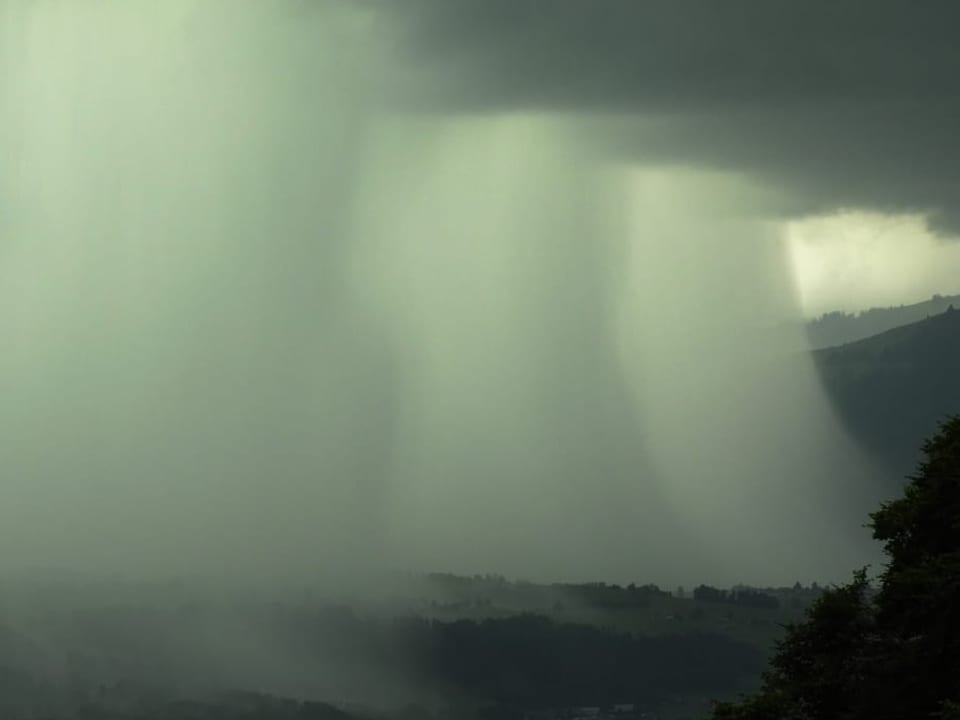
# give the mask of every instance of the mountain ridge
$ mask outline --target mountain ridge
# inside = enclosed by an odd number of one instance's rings
[[[836,410],[854,436],[867,448],[888,463],[900,479],[910,472],[915,465],[922,440],[936,430],[937,424],[960,406],[960,311],[949,305],[945,311],[916,322],[892,328],[866,338],[812,351],[815,366]]]
[[[954,295],[933,294],[929,299],[906,305],[879,307],[874,307],[854,313],[835,311],[824,313],[805,323],[806,334],[811,347],[815,349],[820,349],[837,346],[872,337],[888,330],[921,321],[928,317],[942,313],[952,306],[960,309],[960,294]]]

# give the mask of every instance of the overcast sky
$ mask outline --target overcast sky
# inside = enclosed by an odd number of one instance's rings
[[[894,212],[917,209],[931,212],[936,229],[956,231],[958,165],[952,135],[960,105],[959,50],[953,32],[960,10],[951,0],[933,0],[919,4],[905,0],[853,0],[841,3],[764,0],[637,2],[630,0],[492,0],[450,3],[439,0],[382,3],[383,10],[402,30],[397,54],[409,62],[398,65],[417,92],[401,84],[401,98],[448,110],[491,112],[544,110],[569,112],[641,114],[662,122],[625,124],[618,152],[755,172],[788,186],[797,209],[825,210],[854,205]]]
[[[452,3],[439,0],[379,4],[400,30],[401,42],[395,48],[402,80],[390,79],[399,101],[448,112],[555,112],[606,116],[608,125],[596,124],[593,139],[624,161],[694,165],[747,174],[783,192],[764,209],[783,217],[827,214],[844,210],[919,216],[938,237],[950,243],[959,229],[960,161],[953,131],[960,119],[960,49],[952,31],[960,17],[960,8],[952,1],[856,0],[841,3],[764,0],[637,2],[630,0],[496,0]],[[816,262],[844,263],[844,282],[827,292],[818,279],[802,276],[811,308],[821,312],[831,303],[850,311],[863,304],[910,302],[937,292],[960,291],[960,283],[929,269],[949,267],[960,275],[958,251],[920,237],[923,227],[904,232],[900,252],[889,242],[882,249],[860,243],[843,252],[863,258],[858,266],[830,251]],[[885,292],[867,271],[854,272],[861,265],[901,264],[910,279],[891,278]],[[843,243],[850,239],[845,228],[826,238],[822,233],[836,224],[815,226],[817,241]],[[890,261],[910,254],[909,262]]]

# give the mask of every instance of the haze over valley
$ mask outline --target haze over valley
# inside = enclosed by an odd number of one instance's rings
[[[0,705],[12,718],[313,717],[521,717],[534,710],[623,706],[620,719],[702,717],[709,699],[754,690],[785,623],[802,620],[825,588],[884,558],[865,518],[900,493],[939,424],[960,408],[958,178],[956,7],[945,1],[769,2],[532,0],[0,0]]]

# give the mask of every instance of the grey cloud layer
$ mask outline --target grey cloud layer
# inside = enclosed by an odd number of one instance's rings
[[[598,127],[597,134],[621,152],[646,160],[688,162],[742,170],[773,179],[795,198],[789,212],[817,211],[852,205],[892,211],[926,211],[937,230],[954,231],[960,226],[956,194],[960,179],[954,131],[960,111],[960,45],[954,40],[960,5],[947,1],[913,2],[882,0],[841,2],[769,0],[696,1],[578,0],[416,0],[382,5],[391,25],[399,32],[398,53],[402,75],[391,83],[407,101],[443,111],[555,111],[619,116],[619,120]],[[649,120],[641,124],[623,120],[639,113]]]

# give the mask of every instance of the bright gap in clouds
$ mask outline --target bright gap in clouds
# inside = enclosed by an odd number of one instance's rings
[[[960,292],[960,243],[940,239],[931,233],[923,216],[918,214],[891,215],[850,211],[789,222],[785,231],[799,297],[804,313],[813,316],[835,310],[854,312],[872,307],[909,304],[923,300],[936,293],[949,294]]]

